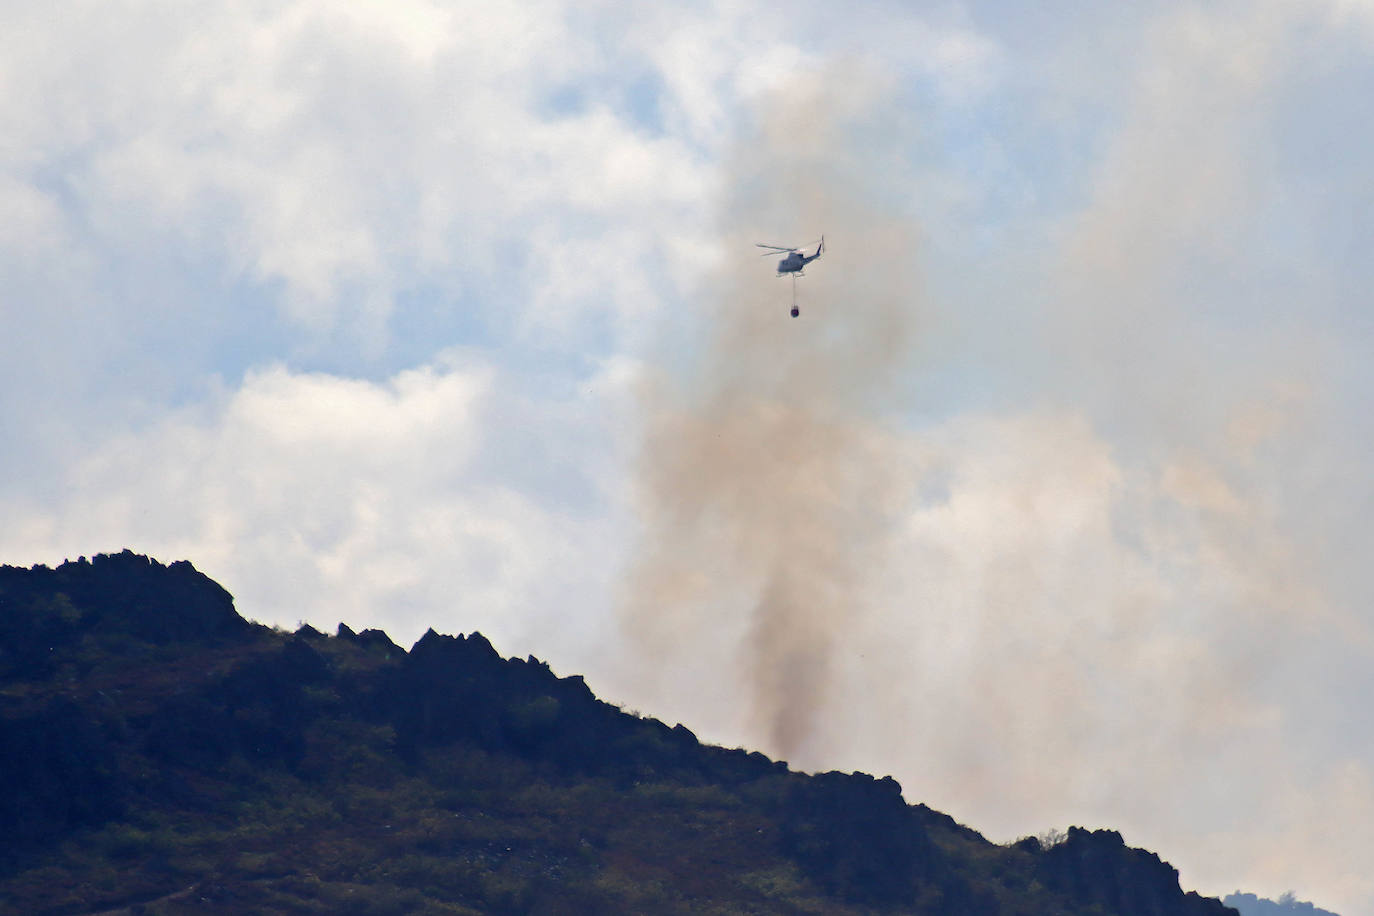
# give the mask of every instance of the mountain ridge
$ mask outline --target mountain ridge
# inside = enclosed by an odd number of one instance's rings
[[[1153,853],[1127,846],[1118,832],[1071,827],[1057,844],[1029,838],[1001,847],[925,804],[907,804],[895,779],[860,773],[798,774],[759,753],[701,744],[689,729],[630,714],[597,698],[580,675],[558,677],[543,660],[504,658],[481,633],[448,637],[429,629],[407,652],[379,630],[286,633],[244,620],[227,591],[183,560],[167,565],[128,550],[50,567],[0,567],[0,839],[0,912],[60,914],[116,910],[168,913],[204,911],[482,913],[663,912],[1220,915],[1235,911],[1179,887],[1177,871]]]

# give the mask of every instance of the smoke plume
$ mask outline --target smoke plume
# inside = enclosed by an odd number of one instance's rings
[[[837,636],[861,614],[864,571],[881,560],[905,473],[894,473],[899,448],[884,426],[894,391],[920,325],[918,239],[910,222],[884,214],[884,145],[865,147],[867,106],[851,84],[847,100],[824,89],[776,96],[763,106],[764,116],[732,167],[725,213],[729,256],[713,285],[703,343],[678,369],[646,383],[643,399],[647,436],[639,468],[643,544],[625,610],[627,631],[647,656],[662,662],[686,645],[711,654],[699,676],[736,680],[749,697],[748,730],[767,735],[772,753],[793,755],[804,747],[833,672]],[[758,257],[753,242],[799,246],[825,232],[828,250],[795,285],[801,318],[791,319],[792,280],[775,278],[774,259]]]
[[[957,147],[929,180],[914,162],[929,150],[882,87],[856,92],[853,80],[815,78],[827,90],[770,97],[725,177],[721,237],[729,254],[698,313],[702,340],[674,339],[642,396],[646,438],[637,477],[642,532],[622,620],[649,667],[635,694],[656,713],[809,767],[895,774],[910,794],[1002,840],[1072,823],[1118,828],[1134,843],[1166,852],[1187,886],[1212,891],[1277,883],[1332,888],[1330,900],[1369,900],[1374,886],[1350,856],[1372,844],[1369,715],[1345,699],[1370,690],[1368,416],[1367,323],[1358,325],[1336,261],[1290,244],[1318,227],[1320,206],[1299,198],[1265,145],[1287,121],[1268,90],[1288,59],[1282,28],[1192,14],[1164,17],[1145,40],[1131,87],[1089,167],[1072,176],[1080,199],[1054,208],[1009,199],[1017,176],[987,175],[1002,136]],[[791,290],[752,243],[801,244],[824,231],[829,251],[797,284],[801,318],[787,318]],[[1001,197],[982,214],[969,175]]]

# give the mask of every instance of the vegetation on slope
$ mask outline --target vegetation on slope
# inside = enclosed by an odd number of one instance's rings
[[[379,631],[287,634],[243,621],[224,590],[184,562],[165,566],[127,551],[49,569],[0,567],[0,914],[252,912],[311,913],[869,913],[1184,916],[1231,913],[1219,903],[1180,891],[1176,871],[1149,852],[1126,847],[1117,833],[1074,829],[1048,849],[1034,838],[1000,847],[927,807],[906,805],[896,782],[860,774],[801,775],[758,754],[701,745],[689,730],[632,715],[596,699],[580,677],[559,678],[537,659],[503,659],[480,634],[455,638],[429,633],[406,653]]]

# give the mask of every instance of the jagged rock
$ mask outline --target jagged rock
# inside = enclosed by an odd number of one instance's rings
[[[308,623],[303,623],[297,630],[294,635],[299,638],[313,641],[327,639],[328,637]]]
[[[1126,846],[1120,834],[1112,830],[1091,831],[1071,826],[1064,841],[1042,852],[1037,863],[1037,874],[1046,885],[1072,895],[1077,899],[1098,903],[1108,911],[1123,916],[1226,916],[1232,912],[1218,900],[1183,892],[1179,886],[1177,870],[1151,852]]]
[[[383,631],[375,628],[369,628],[359,632],[355,638],[356,644],[371,652],[376,652],[387,658],[399,657],[405,653]]]
[[[126,636],[149,643],[196,642],[209,644],[250,639],[255,628],[235,612],[232,595],[185,560],[166,566],[126,549],[121,554],[99,554],[91,561],[66,562],[55,569],[39,566],[27,570],[0,566],[0,612],[6,620],[6,637],[17,637],[30,648],[45,635],[60,645],[70,644],[80,633]],[[17,616],[29,616],[26,635],[13,618]]]

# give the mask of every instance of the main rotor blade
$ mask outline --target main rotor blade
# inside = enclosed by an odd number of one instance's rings
[[[797,248],[768,245],[760,243],[756,243],[756,247],[771,249],[780,252],[791,252],[797,250]]]

